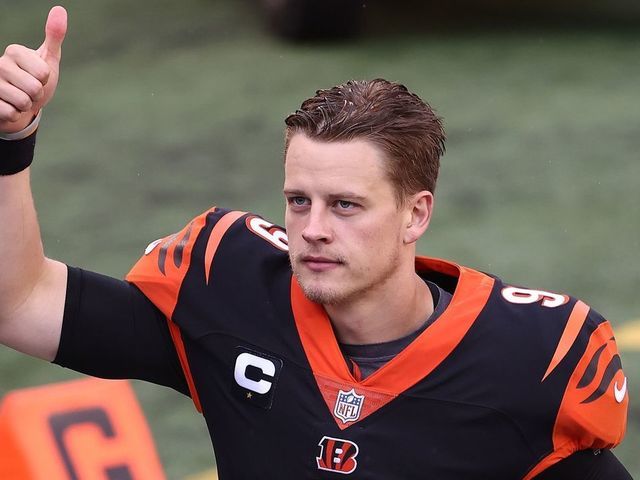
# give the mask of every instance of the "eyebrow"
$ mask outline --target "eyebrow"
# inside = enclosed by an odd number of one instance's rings
[[[329,199],[333,200],[346,199],[355,200],[361,202],[367,199],[366,198],[366,197],[356,194],[352,192],[339,192],[341,193],[332,194],[328,195]]]

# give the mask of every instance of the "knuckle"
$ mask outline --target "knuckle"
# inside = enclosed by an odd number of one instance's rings
[[[18,120],[20,116],[20,112],[19,112],[11,105],[5,102],[0,101],[0,120],[10,122],[14,122]]]
[[[34,81],[24,88],[24,93],[31,99],[36,99],[37,97],[41,95],[42,89],[42,85],[38,82],[40,81]]]
[[[24,46],[16,44],[11,44],[6,47],[5,51],[5,55],[8,57],[14,58],[18,57],[22,55],[26,49]]]
[[[36,78],[44,86],[47,82],[51,72],[51,68],[49,66],[45,61],[38,57],[35,57],[34,61],[29,70],[32,76]]]
[[[48,81],[50,74],[50,70],[47,68],[43,68],[36,71],[34,75],[42,85],[46,85]]]
[[[15,106],[19,111],[24,112],[30,111],[33,105],[32,101],[31,100],[28,96],[24,95],[18,99]]]
[[[44,89],[41,88],[35,95],[31,97],[32,102],[36,102],[40,100],[44,97]]]
[[[9,56],[14,55],[20,50],[19,48],[20,46],[16,44],[11,44],[7,46],[5,50],[5,54]]]

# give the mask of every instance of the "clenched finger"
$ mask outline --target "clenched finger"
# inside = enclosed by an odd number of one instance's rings
[[[26,94],[32,101],[36,101],[42,97],[43,89],[43,85],[39,80],[29,73],[14,65],[10,68],[5,68],[0,64],[0,83],[7,83],[12,85]]]
[[[44,85],[47,83],[51,70],[47,62],[40,57],[37,52],[21,45],[9,45],[5,51],[5,56],[12,60],[17,66],[37,79]]]
[[[0,83],[0,100],[13,106],[18,112],[26,112],[31,111],[35,100],[30,98],[25,92],[8,83]]]
[[[16,110],[14,106],[5,102],[0,99],[0,123],[4,122],[8,122],[12,123],[17,121],[21,118],[21,113]]]

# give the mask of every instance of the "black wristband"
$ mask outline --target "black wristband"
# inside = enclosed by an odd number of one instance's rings
[[[0,139],[0,176],[5,176],[12,175],[24,170],[30,166],[34,157],[37,130],[24,139],[16,140],[4,140]]]

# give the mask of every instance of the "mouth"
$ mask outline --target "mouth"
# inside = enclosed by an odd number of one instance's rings
[[[306,255],[301,258],[301,263],[310,270],[316,272],[322,272],[330,270],[336,268],[344,262],[332,258],[321,256]]]

